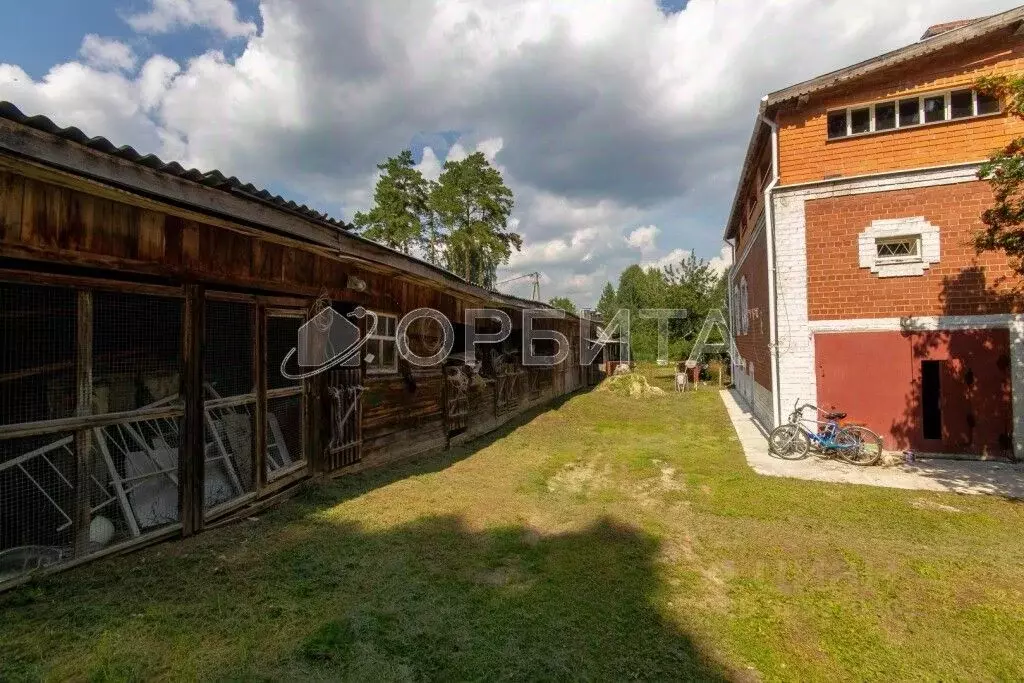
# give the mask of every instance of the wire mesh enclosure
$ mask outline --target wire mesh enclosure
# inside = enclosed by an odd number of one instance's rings
[[[209,300],[206,307],[204,359],[204,428],[205,434],[204,505],[207,510],[229,503],[255,490],[254,453],[255,408],[256,404],[254,368],[255,320],[255,304],[245,302]]]
[[[0,283],[0,424],[13,424],[71,417],[76,410],[76,326],[77,294],[70,288]]]
[[[298,333],[305,320],[305,314],[301,311],[268,311],[266,323],[266,375],[267,379],[265,472],[268,482],[302,467],[304,463],[303,434],[304,415],[303,410],[302,381],[286,378],[281,371],[281,363],[298,343]]]
[[[180,299],[118,292],[95,292],[94,297],[93,349],[93,413],[119,412],[151,407],[169,397],[176,397],[180,383],[182,304]]]
[[[10,283],[0,284],[0,428],[0,582],[70,559],[83,557],[178,522],[178,457],[180,446],[179,368],[181,359],[182,305],[177,297]]]

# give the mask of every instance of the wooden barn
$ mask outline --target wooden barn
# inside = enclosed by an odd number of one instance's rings
[[[524,311],[545,306],[479,288],[444,270],[353,235],[347,225],[218,173],[188,170],[55,124],[43,117],[26,118],[11,104],[0,103],[0,590],[38,571],[49,571],[241,517],[290,494],[302,480],[347,473],[438,450],[487,432],[527,409],[598,382],[600,362],[579,364],[579,337],[595,338],[594,323],[573,317],[541,319],[535,326],[561,331],[573,344],[569,360],[551,368],[523,368],[518,357]],[[377,314],[378,324],[360,368],[334,368],[306,380],[289,380],[278,370],[303,324],[326,304],[344,315],[360,305]],[[438,310],[454,323],[455,351],[445,363],[428,368],[411,367],[396,352],[396,326],[404,314],[424,306]],[[465,309],[498,307],[513,319],[513,333],[503,344],[466,350]],[[422,320],[409,330],[410,345],[425,356],[438,347],[440,325]]]

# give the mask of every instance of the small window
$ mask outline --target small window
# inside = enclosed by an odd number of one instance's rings
[[[850,114],[851,130],[851,134],[857,134],[870,132],[871,128],[870,126],[871,122],[870,108],[863,108],[861,109],[853,109]]]
[[[885,238],[875,239],[877,261],[881,262],[902,261],[914,260],[920,258],[920,236],[912,237]]]
[[[950,96],[950,110],[952,119],[956,119],[970,117],[974,115],[973,97],[973,91],[969,90],[953,91]]]
[[[924,106],[924,121],[927,123],[943,121],[946,119],[945,96],[941,95],[940,96],[928,97],[924,98],[923,102]]]
[[[895,102],[888,102],[875,105],[875,130],[878,131],[895,129],[896,125],[896,106]]]
[[[979,93],[977,95],[977,112],[978,116],[998,113],[1000,110],[998,98],[989,94]]]
[[[921,123],[920,112],[920,102],[918,98],[901,100],[899,104],[899,126],[902,127],[917,125]]]
[[[388,314],[377,313],[377,328],[373,334],[368,335],[366,347],[367,355],[373,355],[372,360],[367,360],[367,372],[377,374],[397,372],[396,330],[397,324],[397,316]]]
[[[833,112],[828,115],[828,138],[831,139],[846,137],[847,133],[847,112],[845,110],[837,112]]]

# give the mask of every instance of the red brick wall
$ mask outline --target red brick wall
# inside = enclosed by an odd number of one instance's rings
[[[763,229],[752,243],[746,258],[735,271],[732,283],[738,287],[742,277],[746,276],[748,296],[748,334],[741,334],[739,329],[733,330],[738,352],[748,363],[754,363],[755,381],[766,389],[772,390],[769,349],[769,319],[768,274],[766,233]],[[734,299],[734,306],[739,307],[739,301]]]
[[[918,316],[965,315],[1017,312],[1024,310],[1020,297],[1010,297],[1007,290],[1021,282],[1002,255],[988,253],[978,256],[970,242],[973,234],[982,226],[979,214],[993,202],[988,183],[978,181],[951,185],[865,194],[807,201],[806,212],[809,320]],[[920,276],[882,278],[859,265],[858,236],[873,220],[901,218],[923,216],[940,230],[940,262],[932,265]]]
[[[956,121],[829,141],[827,137],[827,110],[930,92],[971,87],[980,76],[1024,72],[1024,39],[1006,32],[906,64],[888,69],[870,78],[815,95],[808,104],[779,112],[781,185],[820,180],[838,175],[842,177],[982,160],[1017,136],[1024,134],[1024,122],[1006,115]]]

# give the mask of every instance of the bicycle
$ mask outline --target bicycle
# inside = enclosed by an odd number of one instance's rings
[[[882,437],[862,425],[843,425],[840,421],[846,418],[848,414],[841,412],[825,412],[810,403],[799,406],[797,400],[787,422],[773,429],[769,435],[769,449],[772,454],[785,459],[801,459],[806,457],[812,445],[818,451],[829,456],[836,455],[845,461],[855,465],[868,466],[877,463],[882,454]],[[804,410],[809,408],[815,411],[816,418],[812,420],[803,417]],[[812,422],[816,428],[807,427]],[[816,419],[819,414],[825,419]]]

